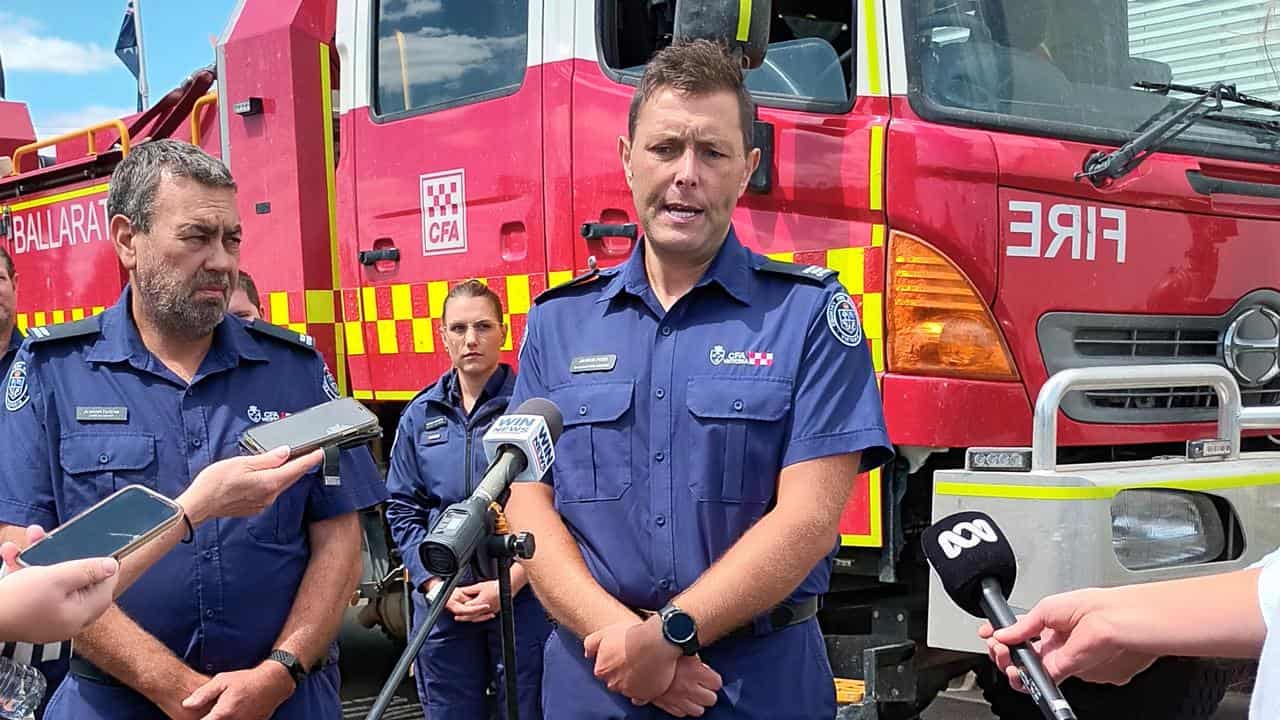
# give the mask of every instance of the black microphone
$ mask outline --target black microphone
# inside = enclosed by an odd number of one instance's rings
[[[498,418],[486,433],[482,441],[490,464],[478,486],[469,498],[446,508],[418,549],[424,567],[434,575],[444,577],[452,576],[474,556],[476,549],[489,534],[489,507],[505,494],[513,481],[539,481],[554,463],[554,445],[563,430],[563,418],[555,404],[543,398],[531,398],[520,405],[515,412]]]
[[[1010,627],[1017,620],[1007,601],[1016,580],[1016,562],[1012,548],[993,520],[982,512],[967,511],[951,515],[930,526],[922,536],[923,550],[939,577],[945,590],[957,606],[974,616],[988,619],[995,629]],[[1076,715],[1045,669],[1036,651],[1027,644],[1011,646],[1012,656],[1023,684],[1047,720],[1076,720]]]

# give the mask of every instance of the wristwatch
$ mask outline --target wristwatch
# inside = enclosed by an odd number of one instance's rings
[[[279,649],[275,649],[270,654],[268,659],[275,661],[283,665],[287,670],[295,683],[295,686],[300,685],[307,675],[307,671],[297,657],[287,651]]]
[[[664,638],[681,649],[684,656],[691,656],[697,654],[701,648],[698,639],[696,623],[690,615],[671,603],[658,612],[662,625],[662,633]]]

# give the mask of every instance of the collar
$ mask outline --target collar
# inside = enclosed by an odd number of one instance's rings
[[[491,400],[502,397],[509,397],[514,390],[515,374],[507,363],[499,363],[495,371],[489,378],[476,401],[475,407],[479,408]],[[458,408],[462,407],[460,386],[457,380],[457,369],[454,368],[445,373],[435,385],[428,391],[426,396],[429,401],[435,402]]]
[[[751,253],[737,240],[735,228],[731,225],[725,239],[712,262],[694,287],[700,287],[713,284],[717,285],[731,297],[744,304],[749,304],[751,279]],[[638,298],[651,289],[644,264],[644,243],[643,238],[636,246],[632,254],[602,292],[600,300],[610,300],[624,290]]]
[[[2,355],[7,355],[19,349],[24,339],[24,335],[19,331],[15,325],[11,333],[9,343]]]
[[[102,313],[100,336],[86,354],[86,361],[105,363],[131,361],[135,366],[145,369],[153,357],[143,342],[131,312],[131,286],[127,284],[118,301]],[[202,364],[200,375],[236,366],[241,359],[264,362],[269,358],[259,341],[249,333],[243,322],[232,316],[226,316],[215,328],[211,346]]]

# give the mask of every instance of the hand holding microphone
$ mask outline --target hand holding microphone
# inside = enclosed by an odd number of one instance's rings
[[[937,573],[947,593],[960,608],[977,617],[986,617],[996,629],[1014,626],[1017,620],[1007,602],[1016,578],[1016,561],[1011,547],[992,519],[983,513],[969,511],[954,514],[939,521],[926,530],[922,537],[924,552]],[[1022,683],[1047,720],[1076,720],[1076,715],[1042,664],[1039,656],[1031,646],[1024,642],[1011,646],[1012,662]]]

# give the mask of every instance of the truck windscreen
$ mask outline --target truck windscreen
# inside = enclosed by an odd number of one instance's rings
[[[988,0],[903,0],[913,107],[926,118],[1092,142],[1123,143],[1196,96],[1167,89],[1167,85],[1210,86],[1217,82],[1234,84],[1239,92],[1264,100],[1280,100],[1280,56],[1280,45],[1280,17],[1275,3],[1264,0]],[[1270,162],[1280,159],[1280,122],[1280,114],[1268,108],[1228,106],[1224,112],[1202,118],[1167,147],[1170,151]],[[1265,121],[1252,123],[1232,122],[1232,115]]]

